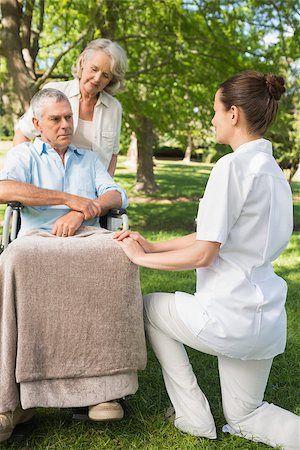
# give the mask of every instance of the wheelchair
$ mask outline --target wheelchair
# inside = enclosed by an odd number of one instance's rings
[[[11,242],[17,238],[17,235],[20,228],[21,220],[21,211],[23,207],[22,203],[16,202],[9,202],[6,207],[3,224],[3,229],[0,248],[0,254],[6,249],[10,242]],[[127,214],[125,209],[110,209],[106,216],[100,217],[99,222],[102,228],[106,228],[110,231],[117,231],[121,227],[126,230],[130,229],[129,228],[129,223]]]
[[[3,229],[0,247],[0,254],[6,249],[11,242],[17,238],[18,232],[20,230],[21,220],[21,212],[23,205],[18,202],[9,202],[7,205],[4,216],[3,225]],[[127,231],[129,228],[129,223],[127,214],[125,209],[110,209],[107,214],[99,219],[100,226],[111,231],[116,231],[121,227]],[[21,441],[30,435],[32,431],[31,423],[26,423],[17,425],[13,433],[12,438],[13,441]],[[88,407],[78,407],[76,408],[72,408],[72,420],[77,421],[84,421],[88,420]],[[126,416],[126,400],[124,397],[120,402],[125,412],[125,418]]]

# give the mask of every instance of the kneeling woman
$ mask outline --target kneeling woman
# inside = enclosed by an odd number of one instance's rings
[[[199,436],[216,439],[216,429],[207,399],[198,385],[183,344],[218,357],[224,414],[228,423],[223,427],[223,431],[267,444],[295,450],[300,448],[300,417],[274,405],[262,401],[273,358],[284,351],[286,339],[286,321],[285,304],[287,289],[285,281],[274,273],[271,262],[275,260],[287,245],[292,231],[292,199],[289,185],[272,155],[272,143],[262,138],[276,116],[279,98],[285,91],[283,78],[245,70],[221,84],[215,96],[213,124],[218,143],[229,144],[234,152],[221,158],[212,170],[198,213],[196,233],[180,238],[159,243],[150,243],[135,232],[119,232],[114,237],[132,261],[141,266],[164,270],[183,270],[197,268],[197,291],[193,296],[182,292],[149,294],[145,298],[145,312],[146,330],[162,369],[166,388],[174,408],[175,425],[178,429]]]

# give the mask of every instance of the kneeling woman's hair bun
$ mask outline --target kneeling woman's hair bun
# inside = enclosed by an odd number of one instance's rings
[[[281,97],[285,92],[286,91],[285,87],[285,83],[283,77],[271,74],[266,74],[265,77],[267,88],[271,97],[272,97],[277,101],[279,101]]]
[[[278,102],[285,91],[284,81],[283,77],[272,74],[266,74],[256,71],[248,70],[239,73],[228,79],[219,86],[220,90],[220,98],[226,109],[229,110],[234,105],[242,109],[244,113],[248,127],[248,131],[254,135],[263,136],[275,118],[278,110]]]

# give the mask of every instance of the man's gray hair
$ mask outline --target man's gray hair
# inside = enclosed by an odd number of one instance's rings
[[[64,93],[56,89],[51,88],[47,88],[39,91],[32,97],[31,101],[31,105],[33,112],[33,116],[39,120],[42,118],[44,111],[45,106],[50,103],[56,102],[60,102],[65,101],[69,103],[68,99]]]
[[[81,78],[82,72],[82,66],[86,60],[91,58],[95,51],[102,50],[110,57],[112,61],[111,68],[111,72],[113,76],[111,81],[105,88],[104,90],[109,93],[112,94],[123,91],[123,86],[122,82],[125,76],[127,68],[127,58],[126,54],[124,50],[119,44],[108,39],[99,38],[90,42],[79,56],[75,64],[72,68],[72,73],[75,78]]]

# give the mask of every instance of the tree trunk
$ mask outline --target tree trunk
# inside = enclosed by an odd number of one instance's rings
[[[297,166],[296,164],[292,175],[290,181],[300,181],[300,161],[299,159]]]
[[[188,134],[187,139],[187,145],[183,162],[188,164],[191,162],[191,158],[192,152],[194,148],[193,142],[193,138],[191,134]]]
[[[300,163],[300,161],[297,160],[296,162],[295,159],[291,165],[289,177],[289,183],[291,183],[294,178],[296,173],[297,173]]]
[[[155,192],[159,189],[154,179],[153,162],[153,144],[155,139],[155,135],[153,130],[153,126],[151,120],[144,116],[142,116],[140,121],[139,126],[136,130],[137,141],[138,155],[138,159],[137,178],[135,188],[136,191],[142,191],[148,194]]]
[[[19,104],[17,109],[15,104],[14,104],[6,93],[3,93],[1,98],[2,98],[3,105],[6,112],[11,116],[13,124],[16,125],[19,118],[19,117],[16,111],[18,110],[19,106]]]
[[[5,39],[2,39],[5,44],[3,51],[7,61],[8,66],[8,70],[12,77],[15,91],[16,92],[24,110],[28,108],[32,94],[33,94],[32,89],[34,82],[31,78],[22,56],[22,47],[20,37],[20,12],[17,0],[2,0],[1,4],[2,20],[2,34]]]
[[[137,166],[137,141],[136,134],[133,132],[132,131],[130,138],[130,143],[127,154],[127,159],[125,163],[127,166],[135,170],[136,170]]]

